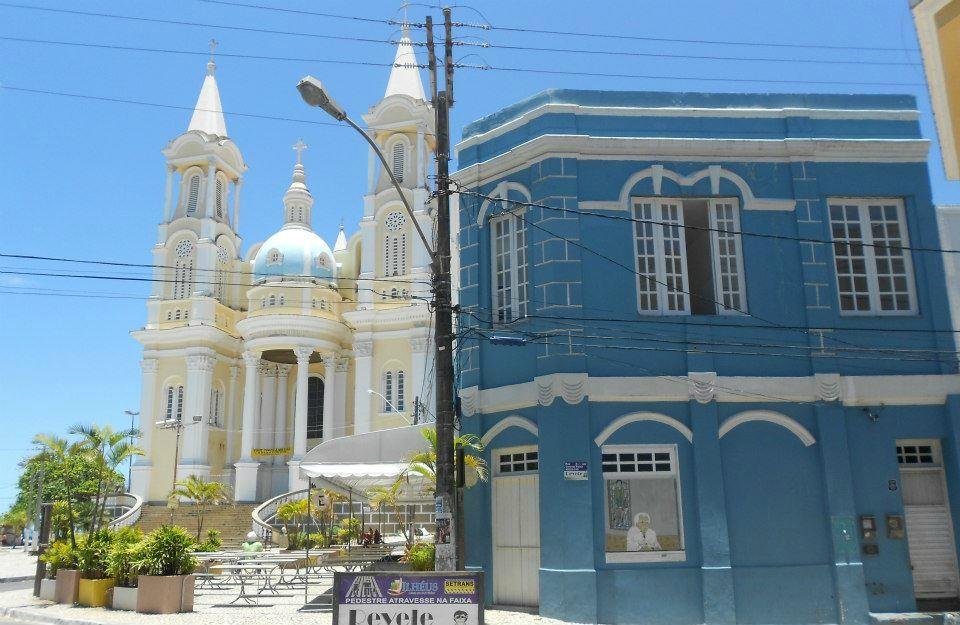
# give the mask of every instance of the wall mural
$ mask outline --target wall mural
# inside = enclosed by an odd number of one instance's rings
[[[673,475],[666,475],[661,478],[622,479],[624,478],[606,479],[607,508],[606,552],[683,551],[676,483]]]
[[[631,525],[630,504],[630,491],[624,480],[607,480],[608,517],[610,529],[619,530],[624,530],[629,529]]]

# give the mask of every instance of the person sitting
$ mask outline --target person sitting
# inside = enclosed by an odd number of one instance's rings
[[[263,544],[255,532],[251,531],[246,535],[245,539],[241,544],[241,551],[250,553],[261,552],[265,549],[264,548]]]
[[[649,514],[642,512],[636,514],[633,519],[634,525],[627,531],[627,551],[658,551],[662,549],[658,541],[656,533],[650,526],[651,519]]]
[[[379,530],[380,529],[375,529],[373,533],[373,543],[376,545],[380,545],[384,543],[383,538]]]

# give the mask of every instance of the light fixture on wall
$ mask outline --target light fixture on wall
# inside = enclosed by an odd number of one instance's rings
[[[881,412],[882,412],[885,406],[881,403],[875,408],[867,407],[863,407],[862,409],[871,422],[875,423],[879,421]]]

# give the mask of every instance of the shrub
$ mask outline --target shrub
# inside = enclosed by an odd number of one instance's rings
[[[434,543],[418,542],[407,548],[405,555],[401,560],[410,564],[412,570],[419,571],[431,571],[435,570],[435,547]]]
[[[52,580],[59,569],[75,569],[77,565],[76,553],[68,541],[64,540],[59,540],[52,543],[46,550],[44,554],[40,556],[41,560],[47,564],[47,577]]]
[[[321,532],[318,532],[309,534],[309,542],[311,548],[325,548],[329,546],[329,540],[328,536]]]
[[[337,539],[339,543],[347,544],[352,540],[360,538],[362,525],[360,519],[356,518],[347,518],[341,520],[339,528],[336,532]]]
[[[107,577],[107,570],[108,558],[112,544],[113,536],[109,530],[98,530],[91,534],[88,534],[77,540],[76,558],[78,567],[81,573],[81,577],[85,579],[103,579]]]
[[[194,571],[197,565],[197,560],[193,553],[194,541],[184,528],[178,526],[162,525],[147,535],[137,552],[133,565],[135,573],[141,575],[164,576],[185,575]]]
[[[140,556],[143,540],[136,542],[114,542],[107,559],[107,574],[114,578],[118,586],[131,588],[137,586],[137,576],[134,566]]]
[[[221,532],[215,529],[209,529],[206,536],[206,540],[200,543],[196,546],[195,551],[200,552],[212,552],[219,551],[222,545]]]

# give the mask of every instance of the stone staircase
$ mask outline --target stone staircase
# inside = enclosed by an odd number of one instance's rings
[[[203,519],[203,531],[201,539],[205,538],[207,529],[219,529],[224,549],[237,548],[252,527],[252,512],[257,505],[251,504],[224,504],[208,508]],[[144,504],[139,521],[137,525],[146,533],[161,525],[171,523],[170,509],[163,504]],[[182,503],[174,510],[173,523],[186,528],[191,535],[195,534],[197,521],[196,506],[189,503]]]

